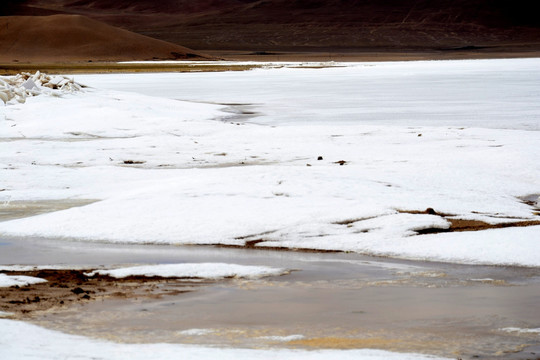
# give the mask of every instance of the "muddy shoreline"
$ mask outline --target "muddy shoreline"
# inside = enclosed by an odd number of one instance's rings
[[[198,65],[196,61],[189,62],[177,61],[176,63],[166,62],[143,62],[127,63],[107,61],[61,61],[57,62],[41,61],[0,62],[0,75],[12,75],[22,72],[33,72],[37,70],[51,74],[89,74],[122,73],[171,72],[207,72],[244,71],[258,68],[269,62],[312,62],[321,64],[313,66],[325,67],[324,63],[339,62],[377,62],[400,61],[452,60],[523,58],[531,58],[540,57],[540,50],[519,49],[455,50],[414,51],[391,51],[323,52],[295,52],[287,51],[265,52],[222,50],[203,50],[216,59],[233,62],[254,62],[250,64],[223,63],[219,61],[201,61]]]
[[[268,348],[335,349],[370,348],[441,355],[466,359],[528,359],[535,346],[540,346],[536,334],[507,333],[501,328],[535,328],[540,321],[534,305],[540,300],[540,273],[538,268],[491,266],[475,266],[379,258],[350,253],[331,253],[218,248],[209,246],[137,245],[80,242],[66,239],[3,239],[0,245],[0,263],[42,265],[32,271],[0,271],[6,274],[45,277],[49,282],[26,287],[2,289],[0,293],[0,311],[14,313],[11,317],[63,332],[128,343],[148,343],[163,342],[249,348]],[[288,275],[254,280],[239,279],[193,282],[187,279],[140,278],[112,279],[107,276],[88,278],[84,273],[91,269],[117,267],[121,264],[178,263],[184,262],[224,262],[248,265],[267,265],[299,270]],[[44,270],[47,264],[56,264],[57,270]]]
[[[106,299],[158,299],[166,295],[176,295],[192,291],[198,287],[212,282],[207,280],[135,276],[131,276],[120,279],[105,275],[99,275],[89,276],[88,273],[96,269],[90,268],[82,270],[39,269],[27,271],[0,271],[0,272],[9,276],[21,275],[36,277],[47,280],[48,282],[24,286],[0,287],[0,311],[8,313],[10,318],[26,320],[42,316],[47,313],[62,311],[78,304],[84,304],[91,301],[102,301]]]

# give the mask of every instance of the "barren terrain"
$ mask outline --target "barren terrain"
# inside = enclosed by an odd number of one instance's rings
[[[181,46],[154,39],[122,29],[79,15],[55,15],[51,16],[12,16],[0,17],[0,62],[15,63],[42,62],[82,62],[136,60],[150,60],[203,59],[208,57],[200,53]]]
[[[458,1],[392,0],[383,2],[372,0],[321,0],[315,1],[293,0],[275,0],[267,1],[253,0],[175,1],[169,0],[157,2],[123,0],[119,1],[83,0],[78,1],[64,0],[49,1],[39,0],[21,0],[4,9],[5,14],[36,15],[57,13],[80,14],[145,35],[196,49],[229,50],[248,50],[260,54],[277,51],[328,52],[394,52],[401,51],[416,52],[426,50],[449,53],[460,52],[482,53],[528,51],[538,50],[540,46],[540,23],[530,3],[525,1],[489,0]]]

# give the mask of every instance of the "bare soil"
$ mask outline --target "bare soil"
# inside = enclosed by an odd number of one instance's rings
[[[210,283],[206,281],[199,281],[195,282],[184,279],[154,277],[134,276],[118,279],[104,275],[86,276],[90,270],[42,270],[1,272],[10,275],[23,275],[37,277],[48,280],[48,282],[21,287],[17,286],[4,288],[0,287],[0,311],[11,313],[12,317],[20,319],[31,318],[47,312],[63,309],[76,304],[82,304],[92,301],[110,298],[124,299],[151,298],[156,299],[166,295],[173,295],[193,291],[196,287]]]
[[[78,15],[54,15],[50,16],[5,16],[0,18],[0,62],[63,62],[84,61],[88,62],[99,61],[161,60],[185,60],[210,59],[210,57],[198,52],[179,45],[156,39],[106,24],[102,22]]]
[[[257,0],[164,0],[159,2],[148,0],[120,0],[112,2],[105,0],[21,0],[15,5],[3,7],[4,15],[46,15],[54,13],[79,14],[144,35],[196,49],[249,50],[260,52],[309,50],[336,52],[340,49],[392,49],[396,50],[411,49],[471,50],[511,44],[524,47],[533,46],[540,50],[540,22],[533,2],[522,0],[507,1],[479,0],[428,1],[420,0]]]
[[[514,227],[524,227],[540,225],[540,220],[521,220],[501,223],[491,224],[483,221],[454,218],[452,214],[438,213],[433,208],[429,208],[424,211],[408,210],[401,210],[400,213],[419,214],[429,214],[443,217],[450,222],[450,227],[446,229],[436,228],[432,228],[420,230],[416,230],[418,234],[426,234],[446,232],[483,231],[481,230],[496,229]]]
[[[22,0],[0,7],[0,62],[33,62],[100,61],[205,58],[207,52],[215,57],[234,60],[275,61],[368,61],[521,57],[540,56],[540,24],[532,2],[524,1],[461,0],[449,1],[397,0],[384,1],[368,0],[343,1],[329,0],[306,1],[302,0],[243,0],[195,1],[188,0],[140,1],[121,0],[113,2],[105,0]]]

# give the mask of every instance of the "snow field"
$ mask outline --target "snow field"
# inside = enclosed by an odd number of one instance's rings
[[[24,104],[4,107],[0,138],[0,163],[3,167],[1,201],[6,208],[13,200],[94,199],[98,201],[86,206],[0,223],[0,234],[15,236],[41,236],[130,243],[218,244],[238,245],[261,240],[256,246],[270,246],[354,251],[370,254],[454,262],[540,266],[540,259],[533,258],[540,238],[540,226],[417,236],[419,229],[448,229],[448,218],[479,220],[492,224],[539,219],[538,206],[521,200],[540,195],[540,169],[539,104],[533,97],[540,92],[540,59],[514,60],[398,63],[348,66],[328,69],[266,69],[242,73],[111,76],[107,75],[85,77],[95,89],[58,98],[33,97]],[[220,102],[251,103],[264,114],[249,123],[240,122],[228,105],[196,103],[192,100]],[[151,92],[154,96],[100,89],[118,84]],[[424,210],[429,207],[450,217],[406,212]],[[269,84],[257,91],[253,84]]]

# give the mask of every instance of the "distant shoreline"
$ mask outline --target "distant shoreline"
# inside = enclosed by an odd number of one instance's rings
[[[540,57],[540,50],[496,51],[457,49],[456,50],[424,51],[401,51],[337,52],[268,52],[224,50],[202,50],[207,54],[225,61],[244,61],[255,62],[251,64],[227,64],[217,61],[213,64],[203,61],[198,65],[196,61],[160,62],[119,62],[94,60],[80,61],[59,60],[58,62],[46,61],[16,62],[4,62],[0,60],[0,75],[11,75],[23,72],[34,72],[38,70],[43,72],[69,74],[92,73],[129,73],[152,72],[201,72],[244,71],[260,67],[263,63],[274,62],[378,62],[401,61],[442,60],[500,59],[505,58],[531,58]]]

